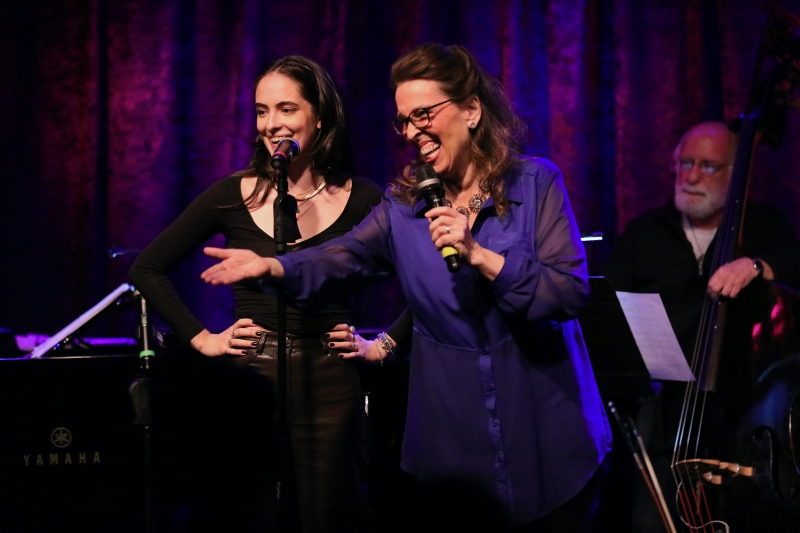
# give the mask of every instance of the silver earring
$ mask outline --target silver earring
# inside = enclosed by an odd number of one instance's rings
[[[468,127],[471,129],[475,129],[476,127],[476,123],[472,121],[468,123]]]

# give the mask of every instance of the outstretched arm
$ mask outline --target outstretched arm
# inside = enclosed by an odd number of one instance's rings
[[[267,277],[277,281],[284,278],[284,268],[276,258],[266,258],[259,256],[251,250],[239,249],[226,249],[210,247],[206,247],[203,252],[208,256],[223,260],[202,272],[201,277],[204,281],[213,285],[231,284],[246,279]]]

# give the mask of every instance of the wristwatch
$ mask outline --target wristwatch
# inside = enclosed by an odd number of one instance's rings
[[[753,259],[753,267],[757,272],[756,278],[757,277],[763,277],[764,271],[764,267],[763,263],[759,258],[755,257]]]

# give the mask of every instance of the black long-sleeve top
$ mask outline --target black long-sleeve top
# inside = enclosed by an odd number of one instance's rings
[[[204,329],[203,325],[184,303],[169,278],[168,273],[191,253],[213,236],[223,233],[228,248],[250,249],[262,257],[274,256],[276,252],[275,240],[255,224],[248,210],[243,207],[226,207],[241,203],[240,176],[230,176],[217,181],[188,206],[184,212],[145,248],[130,269],[129,278],[153,308],[183,341],[189,341]],[[345,209],[333,224],[315,236],[294,245],[287,245],[287,253],[315,246],[346,233],[362,220],[383,197],[383,191],[378,185],[366,179],[356,177]],[[265,328],[275,330],[277,326],[277,300],[274,296],[265,294],[256,280],[246,280],[233,285],[237,318],[250,318]],[[348,301],[342,300],[314,310],[303,311],[287,306],[287,333],[309,336],[319,335],[338,323],[350,322]]]

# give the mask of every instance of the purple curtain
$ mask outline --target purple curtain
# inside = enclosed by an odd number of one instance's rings
[[[409,149],[387,124],[395,110],[388,84],[389,65],[406,48],[428,40],[466,45],[505,85],[529,129],[527,153],[550,158],[562,168],[582,232],[603,232],[607,240],[590,248],[590,268],[598,272],[613,237],[633,217],[668,200],[673,186],[668,164],[683,130],[702,120],[731,120],[743,111],[765,6],[765,1],[648,0],[496,1],[415,0],[378,2],[306,0],[274,5],[254,0],[167,0],[162,1],[44,0],[0,3],[0,204],[4,218],[1,227],[0,326],[19,332],[54,333],[123,282],[134,252],[110,259],[108,248],[141,249],[212,181],[246,165],[254,135],[253,83],[258,70],[270,60],[294,52],[322,62],[338,82],[350,108],[359,173],[382,185],[390,181],[411,157]],[[800,191],[796,169],[800,161],[800,115],[790,110],[787,133],[779,149],[757,148],[751,194],[784,209],[800,228]],[[198,253],[173,274],[190,307],[212,328],[231,324],[233,298],[227,289],[204,286],[197,275],[210,263]],[[385,327],[402,304],[390,284],[364,298],[359,320],[362,327]],[[798,1],[786,7],[800,14]]]

